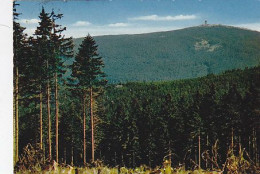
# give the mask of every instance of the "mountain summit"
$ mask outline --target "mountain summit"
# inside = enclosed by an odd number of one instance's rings
[[[120,35],[98,36],[94,38],[99,46],[99,53],[104,58],[105,64],[105,71],[108,76],[108,80],[113,83],[132,81],[160,81],[191,78],[204,76],[211,73],[216,74],[228,70],[255,66],[260,63],[260,33],[258,32],[234,27],[219,25],[203,25],[199,26],[177,30],[144,34],[126,35]],[[78,38],[74,40],[77,49],[83,38]]]

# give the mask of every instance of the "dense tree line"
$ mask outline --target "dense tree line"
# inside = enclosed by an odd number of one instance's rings
[[[130,83],[111,86],[106,89],[106,97],[104,103],[105,110],[104,121],[100,128],[104,132],[104,136],[98,149],[104,154],[100,157],[105,161],[112,165],[118,164],[130,166],[137,166],[141,164],[145,164],[151,166],[159,165],[165,157],[171,152],[174,164],[184,163],[188,166],[192,166],[190,159],[199,164],[199,160],[202,167],[206,167],[206,162],[202,160],[200,154],[207,150],[210,150],[217,140],[218,144],[218,160],[220,164],[224,164],[228,149],[232,147],[237,154],[239,145],[245,148],[255,162],[259,162],[259,140],[256,139],[259,132],[259,106],[260,99],[259,92],[259,72],[259,67],[243,70],[233,70],[220,75],[211,75],[201,78],[168,82],[138,83]]]
[[[32,38],[27,36],[17,20],[18,16],[14,2],[14,102],[15,162],[19,161],[23,148],[29,143],[43,151],[43,156],[49,160],[54,159],[58,162],[76,165],[85,165],[98,159],[111,166],[117,165],[134,167],[143,164],[153,167],[161,164],[164,159],[169,158],[174,165],[181,163],[190,166],[197,164],[203,167],[214,164],[203,161],[201,154],[205,151],[211,149],[214,144],[218,143],[218,152],[217,161],[223,164],[228,150],[232,149],[236,154],[239,146],[244,147],[253,161],[259,163],[259,137],[260,75],[259,66],[251,69],[229,71],[219,75],[211,75],[201,78],[164,82],[141,83],[137,82],[113,85],[107,83],[103,70],[104,64],[98,53],[98,47],[94,39],[89,35],[85,37],[74,60],[72,38],[66,38],[63,32],[66,28],[59,25],[58,21],[62,18],[62,14],[46,13],[43,7],[39,16],[40,22]],[[69,77],[63,75],[68,71],[72,72]],[[68,65],[67,60],[74,63]]]

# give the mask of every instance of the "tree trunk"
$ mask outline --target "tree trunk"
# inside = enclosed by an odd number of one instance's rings
[[[50,83],[48,78],[47,85],[47,106],[48,122],[48,138],[49,154],[49,160],[53,159],[52,158],[52,154],[51,141],[51,119],[50,104]]]
[[[58,131],[59,115],[59,110],[58,95],[58,82],[57,71],[55,74],[55,100],[56,104],[55,102],[56,114],[55,112],[56,118],[56,162],[58,163],[59,158],[58,154],[59,150],[58,146],[59,148],[58,135],[59,135]]]
[[[114,155],[115,155],[114,161],[115,163],[115,167],[117,164],[117,159],[116,161],[117,158],[116,151]]]
[[[256,129],[254,126],[253,131],[253,158],[256,165],[257,163],[258,160],[257,159],[257,148],[256,133]]]
[[[233,154],[234,141],[234,131],[232,126],[232,130],[231,137],[232,135],[231,140],[231,146],[232,152]]]
[[[171,143],[169,141],[169,161],[170,167],[172,163],[171,158],[172,158],[171,155],[172,154],[171,147]]]
[[[253,127],[252,140],[252,154],[254,162],[255,162],[255,138],[254,133],[254,129]]]
[[[92,147],[92,161],[93,163],[95,159],[94,156],[94,149],[95,151],[94,146],[94,125],[93,110],[93,103],[92,99],[93,101],[92,97],[93,99],[92,86],[90,89],[90,108],[91,122],[91,133]]]
[[[83,99],[83,162],[85,166],[86,164],[86,93],[84,90]]]
[[[199,163],[198,161],[199,166],[199,170],[201,167],[201,159],[200,154],[201,156],[201,151],[200,138],[200,133],[199,131],[198,142],[198,157]]]
[[[133,150],[132,154],[132,158],[133,168],[135,168],[135,155]],[[100,157],[101,159],[101,154]]]
[[[71,164],[73,167],[74,163],[74,150],[72,145],[71,150]]]
[[[208,149],[209,144],[208,135],[208,133],[206,139],[206,145]],[[208,166],[208,162],[206,157],[206,170]]]
[[[64,164],[66,164],[67,160],[67,150],[65,149],[67,149],[65,145],[64,150]]]
[[[13,103],[13,148],[14,146],[13,151],[13,165],[15,165],[16,161],[16,114],[15,116],[16,112],[16,100],[15,87],[15,83],[13,86],[13,98],[14,96]]]
[[[251,158],[251,139],[249,134],[248,141],[248,147],[249,151],[248,149],[249,155]]]
[[[43,147],[43,123],[42,120],[43,122],[42,118],[43,120],[42,115],[42,91],[40,91],[40,148],[42,151]]]
[[[149,162],[148,160],[149,164],[149,168],[150,167],[152,166],[151,161],[151,150],[149,150],[148,154],[148,158]]]
[[[19,98],[19,94],[18,96],[19,91],[18,84],[19,76],[18,67],[16,67],[16,82],[15,86],[16,84],[15,91],[15,114],[16,134],[15,133],[16,137],[16,145],[15,158],[15,162],[19,161],[18,160],[19,146],[18,147],[19,139],[19,119],[18,121],[19,115],[19,106],[18,108],[19,102],[18,103]]]

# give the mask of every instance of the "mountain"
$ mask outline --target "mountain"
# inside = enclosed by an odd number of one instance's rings
[[[226,70],[256,66],[260,63],[260,33],[258,32],[234,27],[219,25],[202,25],[173,31],[150,33],[146,34],[124,35],[116,35],[100,36],[94,37],[98,45],[100,55],[103,57],[105,64],[105,70],[108,80],[113,83],[132,81],[162,81],[180,79],[184,79],[204,76],[208,74],[217,74]],[[76,51],[84,38],[78,38],[74,40],[75,44]]]

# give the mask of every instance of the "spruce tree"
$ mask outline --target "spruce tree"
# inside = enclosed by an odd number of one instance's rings
[[[37,56],[39,56],[39,60],[38,65],[40,65],[42,72],[41,70],[40,79],[41,79],[40,86],[40,105],[42,105],[42,93],[43,95],[42,86],[44,85],[46,86],[47,96],[47,105],[48,125],[48,141],[49,155],[49,159],[50,161],[52,157],[51,136],[51,108],[50,103],[51,97],[50,99],[51,94],[50,93],[51,89],[50,88],[50,82],[51,78],[52,70],[50,66],[51,58],[51,51],[52,51],[50,43],[50,38],[52,29],[52,25],[51,14],[45,12],[44,8],[42,8],[42,10],[39,16],[40,20],[39,25],[36,30],[35,34],[37,41]],[[42,120],[42,112],[40,109],[41,118]],[[42,134],[41,136],[41,145],[42,143]],[[42,132],[42,126],[41,129],[41,134]]]
[[[18,17],[21,14],[17,13],[16,6],[20,5],[18,4],[17,4],[15,0],[13,3],[13,41],[14,55],[13,59],[14,67],[13,65],[14,77],[14,111],[15,132],[15,162],[19,161],[18,160],[19,150],[19,90],[20,84],[19,86],[19,81],[20,75],[21,77],[20,71],[23,67],[22,63],[25,55],[24,54],[25,42],[26,38],[24,33],[25,28],[20,25],[17,21]]]
[[[59,138],[58,139],[59,133],[59,103],[58,98],[59,82],[63,74],[66,72],[64,62],[66,58],[72,58],[73,56],[73,43],[72,38],[65,38],[65,37],[62,32],[66,30],[66,27],[62,27],[62,26],[56,23],[57,20],[62,18],[64,16],[61,14],[57,14],[57,15],[53,12],[51,13],[52,25],[52,30],[50,39],[52,50],[51,66],[53,73],[52,77],[53,75],[55,86],[54,84],[55,92],[55,125],[56,155],[56,160],[58,163],[59,157],[58,153],[59,151],[59,142],[58,144]]]
[[[59,138],[58,137],[59,109],[58,94],[59,84],[61,80],[62,75],[66,72],[64,63],[67,58],[73,57],[73,45],[72,38],[65,38],[63,33],[66,29],[66,27],[62,27],[61,25],[57,24],[57,20],[61,19],[64,16],[61,14],[55,14],[53,10],[50,14],[45,12],[43,7],[39,17],[40,21],[39,26],[35,32],[37,39],[36,45],[36,49],[38,60],[38,65],[41,65],[38,70],[38,74],[41,80],[39,82],[40,94],[40,110],[41,126],[40,130],[41,134],[41,149],[42,147],[42,95],[43,91],[41,87],[46,86],[47,98],[47,104],[48,126],[48,134],[49,156],[50,160],[52,155],[51,142],[51,108],[50,104],[51,100],[51,88],[55,88],[55,129],[56,159],[57,163],[59,158],[58,155],[58,146],[59,146],[58,142]],[[54,87],[52,86],[54,83]]]
[[[241,124],[242,126],[241,119],[241,112],[242,108],[241,107],[242,101],[242,97],[237,88],[236,84],[233,84],[230,88],[228,92],[223,96],[222,101],[222,115],[224,116],[223,120],[225,121],[223,125],[226,125],[223,128],[222,132],[224,132],[224,134],[229,135],[230,139],[229,144],[231,144],[231,146],[232,152],[236,143],[238,143],[237,139],[240,139],[241,131]]]
[[[91,121],[91,125],[92,155],[92,161],[94,161],[94,153],[95,149],[94,144],[94,127],[93,104],[93,92],[99,87],[105,84],[106,82],[104,73],[101,69],[105,66],[102,59],[97,52],[97,47],[95,40],[89,35],[84,38],[84,39],[81,45],[80,46],[79,51],[75,58],[75,60],[72,65],[72,75],[70,76],[76,80],[75,85],[76,87],[82,91],[83,95],[83,130],[84,158],[83,160],[85,165],[86,161],[86,141],[85,130],[86,132],[85,123],[86,100],[87,94],[87,90],[89,93],[90,113]]]

